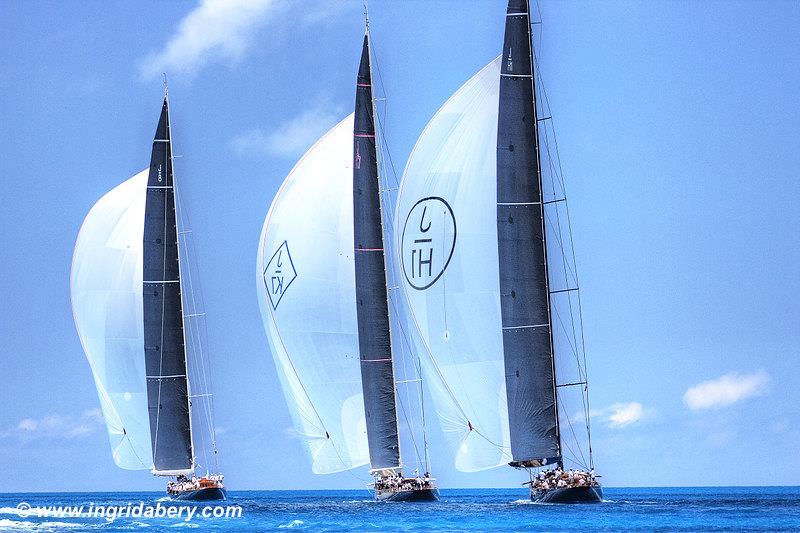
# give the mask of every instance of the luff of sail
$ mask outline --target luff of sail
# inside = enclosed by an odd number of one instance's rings
[[[406,166],[398,195],[397,218],[397,248],[402,268],[400,286],[408,304],[405,314],[411,325],[405,330],[419,333],[414,338],[438,417],[459,471],[471,472],[499,466],[511,461],[501,329],[496,209],[496,138],[500,62],[499,58],[490,63],[458,89],[431,119],[418,139]]]
[[[560,460],[556,398],[542,191],[538,144],[538,124],[536,111],[528,0],[510,0],[508,6],[500,78],[497,138],[497,219],[500,293],[504,360],[509,423],[513,462],[537,466]]]
[[[310,457],[314,474],[336,473],[369,463],[359,360],[353,258],[352,134],[354,125],[352,114],[325,134],[300,160],[288,175],[274,199],[265,220],[259,243],[257,262],[257,294],[263,322],[282,387],[296,430]]]
[[[91,208],[82,225],[76,242],[71,269],[71,299],[75,324],[86,356],[91,367],[109,437],[114,462],[123,469],[152,469],[152,455],[147,406],[142,318],[142,240],[148,170],[144,170],[119,185],[106,194]]]
[[[144,218],[143,251],[143,288],[144,353],[154,473],[161,475],[191,474],[194,466],[186,357],[184,336],[178,244],[168,102],[165,96],[153,144],[148,180]]]
[[[369,34],[364,37],[356,87],[355,114],[353,141],[353,156],[354,256],[359,350],[370,461],[373,471],[400,467],[399,439],[389,318],[381,203],[377,161],[376,140],[370,66]]]

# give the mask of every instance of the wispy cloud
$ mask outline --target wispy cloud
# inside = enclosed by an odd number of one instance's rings
[[[146,79],[152,79],[164,72],[191,77],[208,64],[215,62],[234,63],[242,59],[258,40],[257,35],[259,29],[267,25],[273,25],[269,43],[290,28],[295,30],[319,23],[330,23],[343,14],[352,10],[358,3],[338,0],[319,0],[309,3],[296,0],[201,0],[198,6],[182,19],[174,33],[161,50],[152,52],[140,62],[140,73]]]
[[[237,136],[228,143],[232,150],[239,155],[256,156],[269,155],[287,157],[297,156],[309,148],[313,143],[342,118],[343,113],[342,106],[334,105],[326,98],[322,98],[313,103],[299,114],[282,122],[272,132],[265,132],[260,129],[253,129]]]
[[[626,403],[616,403],[604,408],[591,410],[590,416],[594,418],[599,418],[605,423],[607,427],[616,429],[626,427],[649,417],[654,411],[645,409],[641,403],[637,402],[628,402]]]
[[[150,54],[140,64],[141,74],[148,80],[165,72],[192,75],[212,60],[238,61],[250,47],[254,32],[270,18],[290,6],[292,2],[273,0],[201,0],[200,4],[182,19],[175,33],[168,41],[162,50]]]
[[[683,396],[684,403],[692,410],[717,409],[728,406],[745,399],[765,393],[769,376],[763,369],[753,373],[741,375],[734,372],[728,373],[716,379],[703,382],[689,388]]]
[[[103,424],[103,416],[99,409],[86,410],[81,416],[48,415],[40,419],[28,418],[20,420],[14,430],[4,432],[3,436],[14,436],[24,439],[47,437],[74,438],[89,434]]]

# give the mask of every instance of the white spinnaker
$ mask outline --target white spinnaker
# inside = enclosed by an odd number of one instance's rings
[[[355,297],[352,171],[353,149],[353,115],[350,115],[324,135],[302,158],[290,172],[273,201],[263,227],[257,256],[257,289],[262,318],[283,390],[298,434],[311,456],[313,472],[319,474],[339,472],[367,464],[369,460],[360,370]]]
[[[496,212],[496,153],[500,58],[496,58],[469,80],[441,107],[427,125],[416,144],[405,169],[399,193],[396,220],[397,249],[402,267],[400,282],[408,304],[406,315],[418,345],[424,371],[444,433],[453,450],[456,469],[467,472],[485,470],[511,461],[501,329]],[[420,256],[433,263],[419,264]],[[432,275],[413,276],[430,270]]]
[[[145,204],[148,173],[147,168],[108,192],[89,211],[79,232],[74,252],[71,273],[71,297],[75,324],[85,353],[91,367],[108,432],[114,460],[119,467],[127,469],[152,469],[152,458],[144,359],[142,284],[142,255]]]

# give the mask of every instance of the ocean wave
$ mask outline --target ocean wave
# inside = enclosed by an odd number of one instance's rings
[[[302,526],[304,523],[303,521],[295,519],[296,520],[293,520],[287,524],[282,524],[277,527],[281,528],[293,528],[298,526]]]
[[[8,519],[0,519],[0,530],[32,530],[37,526],[33,522],[23,521],[16,521]]]

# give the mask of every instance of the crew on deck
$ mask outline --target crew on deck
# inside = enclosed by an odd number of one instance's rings
[[[594,468],[589,471],[568,469],[568,471],[564,471],[560,466],[552,470],[541,471],[528,483],[534,491],[538,492],[558,488],[569,488],[599,485],[595,475]]]
[[[381,491],[388,490],[394,492],[431,489],[433,488],[433,480],[428,472],[425,472],[424,476],[420,475],[417,470],[415,478],[406,478],[400,473],[384,477],[377,477],[374,485],[376,490]]]

